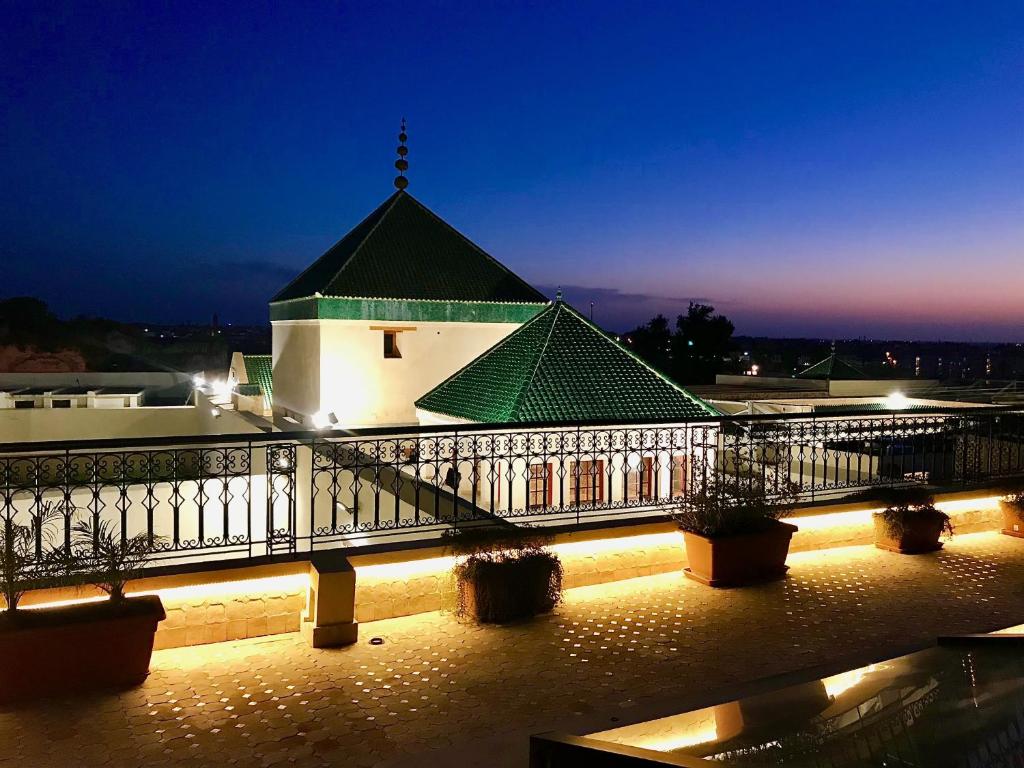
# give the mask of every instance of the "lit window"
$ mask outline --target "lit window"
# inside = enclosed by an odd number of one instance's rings
[[[529,467],[528,509],[542,509],[550,506],[552,497],[551,476],[551,468],[549,464],[534,464]]]
[[[671,496],[676,499],[684,497],[686,493],[687,483],[687,457],[684,455],[676,455],[672,457],[671,476]]]
[[[634,470],[629,471],[627,478],[627,494],[629,500],[646,500],[653,499],[653,457],[642,457],[640,465]]]
[[[592,504],[602,502],[604,498],[604,462],[600,460],[584,460],[577,463],[578,473],[578,478],[572,477],[570,481],[570,499],[572,504]],[[577,482],[578,484],[578,496],[577,493]]]
[[[398,333],[395,331],[384,331],[383,340],[383,349],[385,358],[401,358],[401,354],[398,345]]]

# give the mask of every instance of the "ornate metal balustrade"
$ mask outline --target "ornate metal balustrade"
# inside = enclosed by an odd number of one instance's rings
[[[113,522],[126,537],[142,532],[160,543],[159,563],[271,556],[380,540],[429,537],[468,521],[501,519],[547,525],[661,514],[713,483],[759,482],[771,493],[793,486],[808,501],[836,498],[878,486],[912,483],[957,489],[1024,475],[1024,411],[1002,408],[883,414],[853,414],[841,417],[751,416],[657,424],[468,425],[457,429],[434,427],[337,432],[16,445],[0,445],[0,522],[23,524],[48,507],[61,510],[56,546],[68,542],[76,519]]]

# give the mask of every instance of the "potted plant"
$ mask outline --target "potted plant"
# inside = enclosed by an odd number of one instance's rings
[[[769,490],[761,479],[734,477],[715,481],[695,490],[690,497],[671,513],[684,535],[688,564],[685,574],[695,580],[713,587],[737,587],[779,579],[785,575],[790,541],[797,527],[780,521],[796,506],[796,487],[787,482],[781,482]]]
[[[157,625],[166,616],[158,596],[126,597],[125,584],[137,575],[161,542],[146,535],[122,536],[116,527],[102,521],[95,525],[81,521],[72,528],[74,537],[70,546],[50,547],[17,582],[20,586],[8,587],[14,580],[4,579],[4,592],[60,583],[94,583],[110,596],[107,600],[19,611],[8,596],[8,609],[0,622],[0,658],[17,660],[17,664],[0,664],[0,704],[44,696],[99,688],[132,686],[146,679]],[[8,552],[23,550],[25,533],[17,531]]]
[[[999,500],[1003,519],[1003,526],[1002,533],[1012,536],[1024,538],[1024,488],[1017,488],[1008,493]]]
[[[927,490],[916,488],[890,489],[882,495],[888,505],[884,510],[873,514],[876,546],[882,549],[903,554],[919,554],[936,551],[944,546],[939,538],[944,534],[953,535],[953,528],[949,516],[935,507],[933,498]]]
[[[461,617],[470,617],[482,623],[504,623],[550,611],[560,602],[562,593],[562,567],[559,557],[547,548],[552,538],[531,527],[502,524],[472,526],[451,531],[447,534],[448,548],[457,558],[454,573],[456,585],[456,614]]]
[[[25,523],[18,522],[13,511],[9,511],[0,520],[0,588],[5,604],[0,621],[9,622],[17,615],[20,602],[26,592],[52,581],[59,568],[60,563],[53,548],[54,533],[57,520],[61,515],[62,506],[44,501],[30,513]]]

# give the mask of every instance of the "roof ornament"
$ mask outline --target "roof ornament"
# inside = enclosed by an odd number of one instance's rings
[[[561,290],[560,286],[559,286],[556,291],[556,295],[555,299],[556,303],[561,302],[562,302],[563,298],[562,290]]]
[[[398,158],[394,164],[399,174],[394,180],[394,186],[400,191],[406,189],[408,185],[408,180],[405,176],[405,173],[408,169],[408,162],[406,158],[408,151],[406,144],[407,139],[406,126],[406,119],[402,117],[400,132],[398,136],[399,142],[397,149]]]

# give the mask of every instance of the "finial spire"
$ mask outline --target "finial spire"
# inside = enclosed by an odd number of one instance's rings
[[[556,291],[556,295],[555,300],[556,302],[560,302],[563,300],[563,296],[561,288],[559,286]]]
[[[406,121],[404,116],[401,121],[401,125],[400,132],[398,136],[399,142],[397,149],[398,158],[394,164],[399,173],[394,182],[394,186],[399,190],[404,190],[408,185],[408,180],[405,176],[405,173],[408,169],[408,162],[406,158],[408,151],[406,144],[407,139],[406,126]]]

